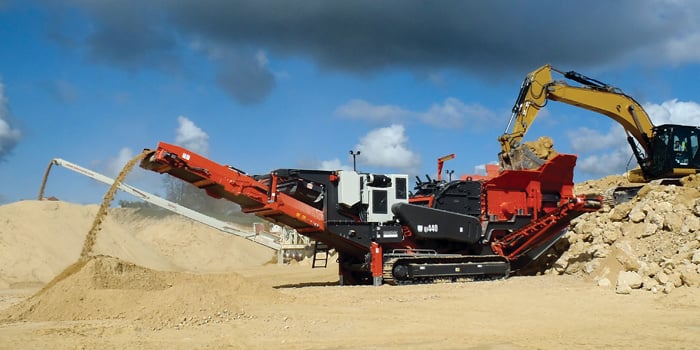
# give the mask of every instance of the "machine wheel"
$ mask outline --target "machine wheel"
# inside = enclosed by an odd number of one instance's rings
[[[392,274],[395,279],[398,280],[404,280],[408,279],[409,270],[408,266],[407,266],[403,264],[399,264],[395,266],[394,266],[392,270]]]

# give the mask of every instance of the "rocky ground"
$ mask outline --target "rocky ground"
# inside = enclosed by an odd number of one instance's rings
[[[628,294],[634,289],[648,291],[652,293],[669,293],[678,288],[685,287],[696,288],[700,286],[700,183],[700,176],[693,175],[683,179],[680,185],[646,184],[632,200],[615,206],[606,205],[601,211],[585,215],[573,221],[569,232],[557,247],[561,255],[548,273],[571,274],[592,278],[601,286],[614,286],[617,293]],[[612,176],[603,179],[580,184],[576,189],[577,193],[596,192],[609,192],[610,188],[628,185],[621,176]]]

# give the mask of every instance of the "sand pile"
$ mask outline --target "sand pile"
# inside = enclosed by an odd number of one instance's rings
[[[25,301],[4,311],[0,316],[3,320],[13,322],[22,320],[39,321],[61,321],[123,319],[139,322],[145,326],[157,329],[171,327],[187,327],[255,317],[245,311],[246,304],[253,301],[269,303],[288,302],[291,297],[282,294],[271,288],[262,286],[235,273],[213,274],[198,274],[156,271],[112,257],[98,256],[77,263],[69,267],[60,278],[50,282],[46,287]]]
[[[239,237],[224,233],[179,216],[157,218],[141,216],[136,209],[110,209],[96,234],[88,234],[99,208],[54,201],[24,201],[0,207],[0,281],[7,287],[33,286],[49,282],[35,295],[3,312],[0,319],[11,322],[23,320],[39,321],[56,320],[66,321],[85,320],[125,319],[139,322],[154,329],[200,325],[253,317],[244,310],[246,303],[254,298],[258,302],[275,303],[289,298],[268,287],[263,287],[232,272],[212,274],[240,267],[263,265],[274,255],[272,250]],[[88,245],[90,255],[81,254]],[[194,274],[189,272],[206,272],[211,274]]]
[[[218,272],[249,266],[259,266],[269,261],[274,255],[274,251],[239,237],[224,233],[180,216],[173,215],[162,218],[144,217],[134,209],[124,209],[112,208],[104,220],[93,249],[94,254],[114,256],[148,268],[171,271]],[[80,205],[57,201],[23,201],[0,206],[0,288],[31,286],[40,286],[49,281],[80,257],[81,248],[98,210],[98,205]]]
[[[619,294],[630,293],[633,289],[668,293],[679,287],[700,287],[700,177],[693,175],[682,179],[682,186],[649,184],[645,185],[633,200],[613,207],[605,206],[601,211],[584,215],[573,221],[569,232],[556,248],[563,254],[548,272],[552,273],[581,275],[593,278],[599,285],[614,287]],[[576,186],[577,193],[597,192],[610,194],[613,187],[627,183],[623,176],[612,176],[595,181],[590,181]]]

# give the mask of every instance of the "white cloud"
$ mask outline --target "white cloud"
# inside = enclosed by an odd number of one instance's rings
[[[175,142],[179,145],[202,155],[207,155],[209,150],[208,140],[209,136],[200,128],[194,124],[195,123],[183,116],[179,116],[178,119],[179,127],[177,128],[177,132]]]
[[[693,125],[698,125],[700,120],[700,104],[692,101],[679,101],[676,99],[672,99],[659,104],[646,104],[643,106],[655,125],[670,124]]]
[[[19,130],[14,128],[0,115],[0,158],[6,154],[16,145],[20,138],[21,134]]]
[[[585,127],[567,132],[567,134],[572,150],[579,156],[576,167],[576,172],[585,174],[594,177],[600,177],[615,174],[621,174],[637,165],[636,160],[632,158],[632,152],[631,148],[627,142],[627,136],[622,126],[618,124],[612,124],[606,133]]]
[[[632,159],[632,152],[629,146],[625,148],[621,147],[615,149],[608,153],[589,155],[578,159],[576,167],[576,171],[581,171],[588,174],[596,176],[605,176],[613,174],[621,174],[630,169],[636,167],[636,160]]]
[[[700,59],[700,51],[696,49],[700,46],[700,33],[692,30],[690,33],[682,37],[670,38],[664,45],[663,53],[664,51],[669,61],[675,64],[680,64],[698,62]]]
[[[175,143],[190,150],[198,153],[204,155],[208,152],[208,135],[191,121],[187,117],[180,116],[178,119],[179,126],[176,130],[177,134],[175,139]],[[121,171],[126,163],[132,159],[137,155],[131,148],[124,147],[119,150],[117,155],[108,159],[105,163],[99,162],[105,175],[115,178]],[[142,182],[142,184],[160,190],[160,183],[156,184],[147,183],[142,181],[146,172],[141,170],[137,167],[129,174],[131,181],[137,180]]]
[[[9,118],[10,116],[8,99],[4,96],[4,86],[0,81],[0,160],[2,160],[18,143],[21,137],[21,133],[18,129],[14,128],[10,124]]]
[[[107,176],[114,178],[120,173],[124,166],[127,162],[135,157],[134,153],[129,147],[125,147],[121,149],[116,157],[109,158],[105,166],[105,171]]]
[[[361,99],[354,99],[335,109],[335,115],[346,118],[351,119],[366,120],[376,122],[396,122],[404,118],[409,117],[414,113],[410,111],[394,105],[373,105]]]
[[[348,165],[342,164],[340,160],[337,158],[330,160],[321,161],[320,166],[319,165],[320,170],[352,170],[352,167]]]
[[[494,161],[489,163],[476,165],[474,167],[474,174],[479,175],[487,175],[487,168],[486,170],[487,165],[498,165],[498,161]]]
[[[361,138],[360,142],[355,148],[362,153],[356,157],[358,164],[365,164],[371,166],[376,166],[394,168],[406,170],[412,170],[416,168],[420,165],[420,157],[415,153],[407,148],[408,139],[405,133],[404,125],[394,124],[390,126],[373,130]]]
[[[440,128],[460,128],[464,126],[466,120],[470,121],[470,126],[480,126],[487,125],[489,121],[494,120],[495,113],[477,103],[466,105],[457,98],[449,97],[441,104],[435,104],[426,112],[418,114],[418,118],[425,123],[432,126]]]
[[[336,116],[352,119],[365,120],[376,122],[387,122],[396,123],[409,120],[418,120],[428,125],[439,128],[462,128],[468,120],[470,127],[478,128],[485,126],[494,119],[495,113],[480,104],[465,104],[457,98],[449,97],[441,103],[434,104],[426,111],[422,112],[409,110],[396,105],[375,105],[360,99],[354,99],[337,108],[335,112]]]
[[[254,56],[256,61],[259,66],[259,67],[263,68],[267,66],[269,62],[269,60],[265,51],[260,50]]]
[[[584,127],[568,132],[568,138],[574,152],[592,152],[600,150],[607,150],[629,145],[626,140],[626,134],[623,127],[617,124],[613,124],[610,128],[607,133],[603,134],[600,131]]]

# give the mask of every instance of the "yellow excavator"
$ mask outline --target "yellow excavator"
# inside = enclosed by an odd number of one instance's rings
[[[563,72],[545,64],[526,76],[512,111],[511,117],[505,133],[498,138],[501,145],[499,156],[500,167],[505,170],[535,169],[548,158],[548,154],[557,154],[553,152],[542,152],[521,142],[538,113],[550,100],[561,102],[606,115],[621,125],[627,133],[627,138],[639,166],[628,172],[628,181],[635,183],[645,183],[656,180],[675,179],[700,172],[700,154],[699,150],[700,126],[667,124],[655,126],[646,112],[640,104],[617,88],[573,71]],[[552,72],[562,75],[567,79],[581,85],[570,86],[566,81],[556,81],[552,79]],[[551,141],[544,144],[551,148]]]

